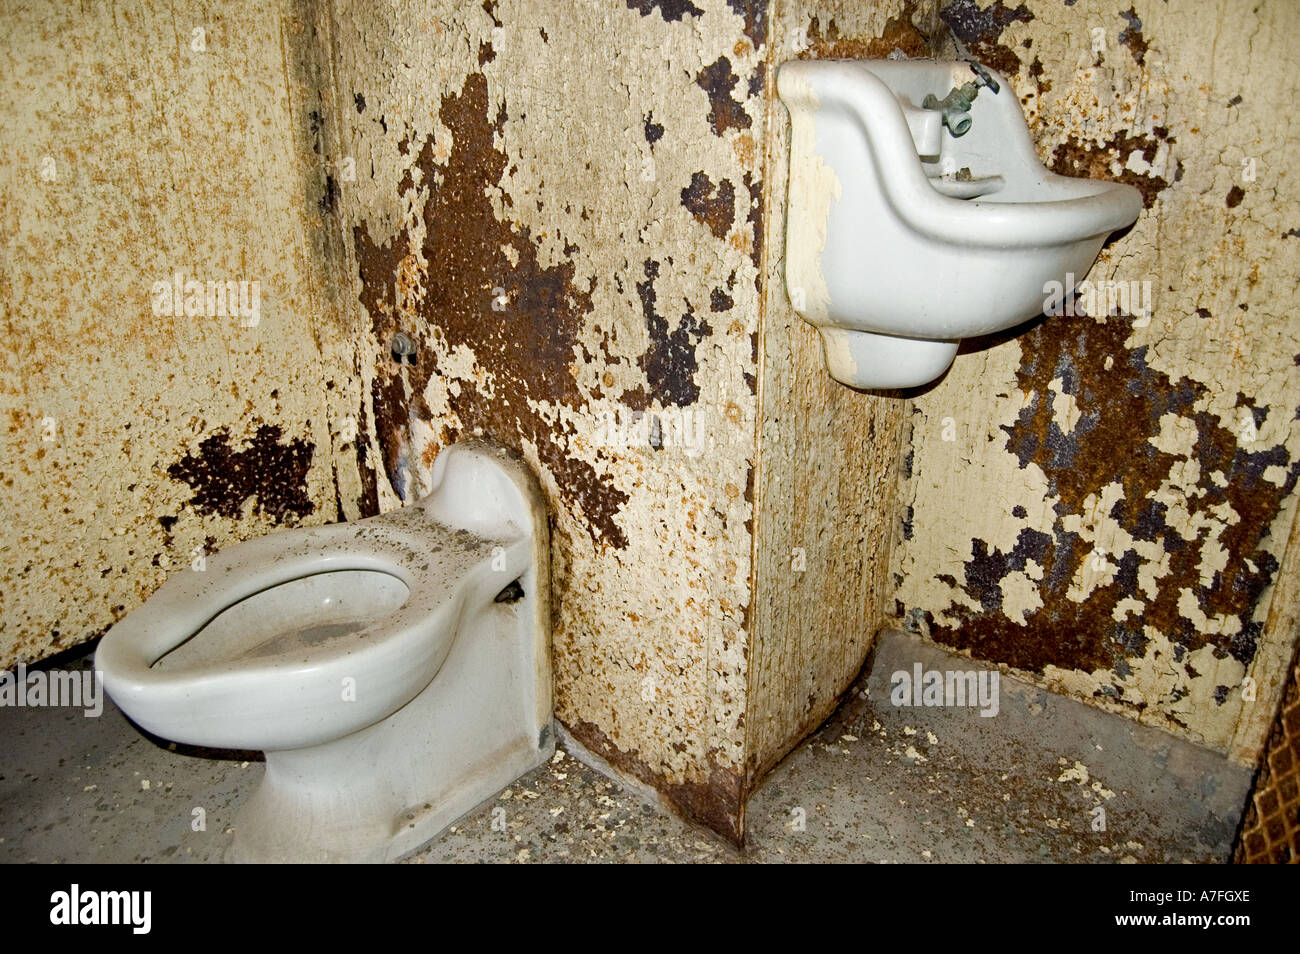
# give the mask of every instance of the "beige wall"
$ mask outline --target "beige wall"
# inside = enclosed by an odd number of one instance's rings
[[[819,336],[791,308],[784,281],[788,117],[769,84],[769,133],[767,137],[766,293],[760,342],[762,427],[760,437],[755,538],[756,588],[746,728],[751,783],[829,715],[859,670],[878,630],[893,611],[889,565],[898,532],[899,469],[908,403],[896,393],[867,394],[839,385],[826,374]],[[790,59],[885,56],[895,49],[923,56],[930,40],[912,21],[926,27],[930,16],[899,2],[869,4],[825,1],[776,4],[769,39],[769,61],[774,67]]]
[[[358,178],[340,190],[342,300],[359,304],[373,354],[399,329],[419,340],[419,361],[402,369],[383,359],[362,366],[377,485],[365,512],[420,493],[438,449],[461,434],[478,433],[520,449],[540,474],[552,506],[556,713],[577,739],[620,770],[654,785],[685,813],[736,840],[742,834],[744,797],[759,775],[827,714],[860,665],[883,614],[901,413],[897,402],[837,391],[823,378],[814,342],[777,297],[784,179],[762,175],[779,164],[767,150],[785,131],[770,94],[771,67],[779,60],[764,5],[714,1],[694,4],[579,4],[577,10],[527,3],[417,5],[376,12],[368,4],[333,3],[319,19],[330,40],[332,161],[355,158]],[[635,429],[640,414],[660,421],[658,447]],[[804,551],[805,571],[791,569],[795,548]],[[760,335],[765,307],[780,316]],[[868,476],[848,483],[836,479],[845,470]]]
[[[352,390],[350,344],[330,313],[309,231],[319,197],[311,192],[308,125],[295,109],[305,82],[295,57],[303,26],[275,3],[223,4],[182,14],[168,4],[7,4],[0,8],[0,81],[6,118],[0,144],[0,410],[5,424],[0,436],[0,663],[7,666],[48,655],[101,633],[198,552],[294,523],[335,519],[337,471],[355,470],[347,455],[333,455],[331,395]],[[193,280],[260,282],[260,318],[155,315],[152,285],[179,272]]]

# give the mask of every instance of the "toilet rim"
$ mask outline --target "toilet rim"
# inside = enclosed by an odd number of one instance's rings
[[[431,568],[444,566],[447,558],[431,545],[456,532],[436,523],[417,533],[385,523],[380,517],[356,523],[292,529],[242,542],[209,558],[204,571],[184,571],[169,578],[155,594],[116,624],[102,640],[96,654],[95,668],[103,673],[111,692],[133,692],[205,682],[214,684],[266,675],[281,679],[294,673],[307,674],[337,665],[357,668],[359,653],[407,654],[444,621],[447,609],[458,615],[460,598],[493,555],[491,547],[481,545],[479,554],[466,553],[454,565],[460,569],[453,580]],[[399,608],[354,633],[321,647],[296,647],[281,654],[216,662],[192,669],[156,670],[157,661],[200,632],[223,611],[259,593],[312,575],[353,570],[382,572],[404,583],[410,594]],[[503,541],[507,570],[515,569],[513,579],[527,569],[528,540]]]

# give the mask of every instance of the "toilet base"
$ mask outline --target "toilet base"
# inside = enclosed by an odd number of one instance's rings
[[[225,863],[380,863],[398,860],[435,838],[442,831],[526,773],[550,760],[555,750],[554,730],[548,725],[531,743],[520,738],[514,746],[489,753],[457,785],[405,810],[394,811],[392,801],[379,791],[364,791],[366,785],[337,790],[332,798],[321,798],[292,783],[302,778],[296,771],[287,777],[273,769],[269,753],[266,778],[235,819],[235,838],[222,859]]]
[[[389,718],[341,739],[299,750],[266,752],[266,776],[234,820],[234,841],[224,859],[230,862],[381,862],[395,860],[423,845],[456,820],[553,755],[556,737],[552,720],[547,587],[537,587],[538,570],[532,569],[518,580],[525,595],[514,603],[495,603],[476,613],[465,613],[452,648],[437,676],[422,692]],[[546,553],[538,552],[533,563],[548,580]],[[544,531],[537,546],[546,546]]]

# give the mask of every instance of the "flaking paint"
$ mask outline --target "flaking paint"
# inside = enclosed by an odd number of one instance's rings
[[[319,254],[324,181],[313,150],[309,30],[293,3],[260,2],[184,11],[144,0],[110,7],[36,3],[1,11],[7,132],[0,146],[0,305],[4,332],[0,350],[0,515],[6,534],[0,553],[0,665],[35,660],[94,637],[151,594],[169,573],[190,572],[205,553],[289,523],[337,519],[339,490],[357,483],[346,414],[357,394],[350,375],[351,343],[334,316]],[[179,272],[198,281],[259,281],[261,321],[246,327],[238,317],[155,314],[150,289]]]
[[[752,503],[745,493],[755,456],[752,336],[758,325],[756,252],[762,176],[755,143],[762,133],[764,96],[749,91],[763,57],[744,30],[755,23],[726,4],[585,4],[579,12],[533,4],[408,4],[391,11],[339,2],[328,7],[334,97],[349,107],[330,110],[334,152],[365,158],[356,188],[342,190],[337,205],[347,243],[337,267],[370,326],[369,405],[381,508],[423,490],[437,450],[462,434],[480,434],[518,449],[539,474],[552,508],[556,714],[580,739],[612,764],[656,785],[676,807],[734,839],[740,838]],[[693,414],[700,445],[610,441],[609,421],[678,420]],[[419,343],[416,364],[398,367],[384,355],[386,337],[399,328]],[[351,108],[358,92],[366,111]]]
[[[914,398],[913,467],[905,495],[911,530],[895,564],[900,610],[933,639],[1031,674],[1041,683],[1253,762],[1276,701],[1277,673],[1290,657],[1295,632],[1272,602],[1295,509],[1297,375],[1292,356],[1300,329],[1287,302],[1299,262],[1282,235],[1300,213],[1285,147],[1288,120],[1270,105],[1295,87],[1282,47],[1300,28],[1294,8],[1286,4],[1059,3],[1043,0],[978,9],[965,2],[945,4],[941,15],[975,51],[1006,71],[1046,163],[1060,173],[1123,180],[1142,190],[1145,210],[1134,228],[1108,243],[1089,280],[1150,281],[1154,314],[1059,315],[1000,338],[967,344],[944,382]],[[1243,178],[1250,158],[1259,177]]]
[[[1275,38],[1297,29],[1287,5],[1220,2],[1211,15],[1153,3],[929,3],[585,2],[565,11],[527,0],[478,4],[303,2],[213,8],[210,61],[185,54],[189,26],[145,1],[105,14],[49,9],[12,14],[10,93],[20,125],[6,156],[5,517],[16,541],[0,570],[8,658],[33,659],[100,632],[200,551],[301,521],[369,516],[425,491],[436,452],[461,435],[482,434],[516,449],[539,475],[551,508],[557,713],[577,738],[619,770],[649,782],[686,814],[738,842],[747,794],[766,770],[833,709],[893,606],[930,632],[1054,687],[1250,759],[1258,752],[1290,650],[1296,608],[1282,547],[1294,513],[1294,324],[1278,290],[1294,279],[1300,222],[1274,102],[1289,82]],[[815,330],[790,310],[782,276],[785,236],[786,119],[772,88],[776,64],[793,57],[918,55],[944,51],[946,28],[1013,79],[1045,162],[1062,172],[1128,180],[1144,191],[1144,218],[1104,251],[1097,276],[1150,277],[1160,293],[1151,325],[1133,328],[1132,316],[1080,316],[967,348],[944,383],[920,395],[859,394],[827,379]],[[177,265],[264,279],[267,315],[256,331],[148,315],[146,282]],[[701,443],[611,443],[604,421],[619,415],[699,415]],[[93,48],[105,71],[68,91],[27,35]],[[1090,414],[1124,415],[1134,394],[1142,399],[1140,427],[1102,442]],[[38,105],[77,101],[77,117],[128,117],[153,148],[104,127]],[[39,186],[31,173],[46,150],[78,174],[60,190]],[[388,340],[402,330],[419,346],[411,363],[393,362]],[[1092,573],[1078,548],[1100,543],[1116,556]],[[55,447],[32,439],[44,415],[63,421]],[[150,73],[131,67],[159,48],[181,50]],[[232,129],[258,150],[227,158]],[[1257,676],[1258,702],[1242,703],[1243,676]],[[1253,156],[1263,174],[1252,184],[1235,174]],[[1250,417],[1259,446],[1242,446],[1241,415]],[[1142,467],[1111,466],[1117,444]],[[161,97],[174,104],[171,122],[149,109]],[[1089,45],[1096,25],[1110,44],[1100,56]],[[936,438],[951,416],[959,439]],[[1121,625],[1150,610],[1150,627]],[[119,181],[123,199],[95,189]]]

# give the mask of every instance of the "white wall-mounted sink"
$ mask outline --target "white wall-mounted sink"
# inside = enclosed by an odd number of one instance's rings
[[[1088,272],[1108,234],[1134,222],[1142,207],[1140,192],[1126,184],[1056,176],[1038,161],[1020,105],[1003,78],[984,70],[1001,91],[983,85],[955,123],[933,105],[978,79],[969,63],[926,60],[791,61],[778,69],[777,89],[792,118],[785,280],[794,309],[820,329],[828,370],[837,381],[862,389],[906,388],[924,384],[940,376],[954,359],[960,339],[1005,330],[1044,311],[1047,283]]]

